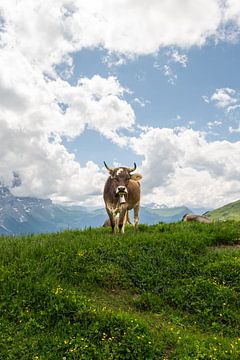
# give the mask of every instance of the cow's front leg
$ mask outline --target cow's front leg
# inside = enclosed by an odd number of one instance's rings
[[[122,207],[121,211],[120,211],[118,223],[119,233],[122,234],[124,233],[124,230],[127,217],[127,207]]]
[[[110,222],[110,223],[112,230],[112,234],[116,233],[115,232],[115,227],[116,221],[115,223],[115,218],[114,214],[115,215],[111,209],[107,208],[106,209],[106,210],[108,214]]]
[[[140,204],[138,203],[134,208],[134,224],[135,230],[138,230],[139,214],[139,210]]]

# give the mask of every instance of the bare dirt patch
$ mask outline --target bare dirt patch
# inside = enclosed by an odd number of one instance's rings
[[[232,244],[223,244],[216,246],[211,246],[210,249],[215,250],[223,250],[228,249],[232,250],[235,249],[239,249],[240,251],[240,240]]]

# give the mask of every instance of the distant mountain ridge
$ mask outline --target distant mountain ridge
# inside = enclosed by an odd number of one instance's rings
[[[97,227],[102,225],[107,218],[105,208],[93,209],[81,206],[67,206],[55,204],[49,199],[40,199],[32,197],[22,197],[14,196],[8,188],[4,186],[0,186],[0,234],[5,235],[23,234],[47,232],[55,232],[67,229],[82,229],[86,227]],[[185,206],[170,208],[163,204],[162,205],[152,203],[140,208],[140,223],[151,224],[155,224],[160,222],[164,222],[168,223],[173,222],[180,221],[184,214],[194,212]],[[130,218],[132,216],[130,211]]]

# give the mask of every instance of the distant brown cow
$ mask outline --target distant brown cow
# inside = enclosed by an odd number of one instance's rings
[[[213,222],[207,217],[203,215],[186,214],[185,214],[182,219],[182,221],[188,221],[186,222],[192,221],[204,223],[209,223]]]
[[[136,169],[136,163],[133,168],[120,167],[114,168],[109,168],[104,161],[105,166],[109,172],[109,176],[105,184],[103,196],[107,213],[108,213],[110,223],[112,230],[113,234],[115,230],[115,225],[118,224],[119,232],[124,233],[125,224],[127,220],[128,214],[128,210],[134,209],[134,223],[135,229],[137,229],[139,218],[138,214],[140,205],[140,182],[142,175],[136,173],[132,174]]]

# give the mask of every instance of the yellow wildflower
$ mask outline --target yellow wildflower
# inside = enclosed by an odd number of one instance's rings
[[[78,256],[83,257],[85,255],[85,251],[83,250],[79,250],[78,252]]]
[[[55,290],[54,293],[55,291],[55,295],[57,295],[63,292],[63,287],[62,289],[59,285]]]

